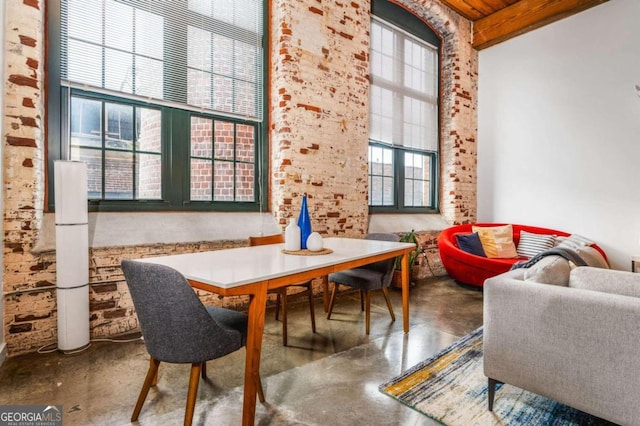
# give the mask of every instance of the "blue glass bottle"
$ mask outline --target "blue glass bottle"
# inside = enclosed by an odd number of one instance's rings
[[[307,198],[306,193],[303,197],[302,203],[298,220],[298,226],[300,229],[301,244],[300,245],[301,249],[307,249],[306,243],[307,239],[312,232],[311,223],[307,205]]]

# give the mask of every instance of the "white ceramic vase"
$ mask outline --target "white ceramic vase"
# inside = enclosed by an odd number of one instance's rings
[[[314,252],[319,251],[323,249],[323,239],[321,235],[317,232],[312,232],[309,236],[306,242],[307,248],[310,251]]]
[[[301,249],[301,231],[299,227],[296,222],[296,218],[290,218],[289,223],[285,229],[285,250],[290,251],[297,251]]]

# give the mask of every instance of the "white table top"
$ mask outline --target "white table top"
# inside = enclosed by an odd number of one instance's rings
[[[371,240],[343,238],[324,238],[324,247],[332,249],[333,253],[323,255],[301,256],[281,253],[285,244],[277,244],[238,248],[138,259],[140,261],[165,265],[176,269],[187,278],[222,288],[231,288],[246,284],[272,279],[346,262],[395,251],[416,246],[412,243],[405,243]]]

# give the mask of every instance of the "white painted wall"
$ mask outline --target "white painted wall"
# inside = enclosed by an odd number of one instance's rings
[[[613,0],[596,7],[480,52],[479,61],[478,220],[529,224],[549,227],[583,235],[592,239],[606,250],[613,268],[630,270],[630,255],[640,253],[640,100],[634,85],[640,83],[640,0]]]

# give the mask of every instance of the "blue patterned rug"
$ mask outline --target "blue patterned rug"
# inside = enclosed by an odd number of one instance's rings
[[[487,407],[487,379],[483,372],[482,351],[482,327],[476,330],[439,353],[408,370],[403,374],[380,386],[381,391],[408,406],[445,425],[454,426],[483,425],[552,425],[556,426],[583,425],[614,425],[609,422],[543,397],[510,385],[502,385],[497,388],[494,403],[494,411],[490,412]]]

